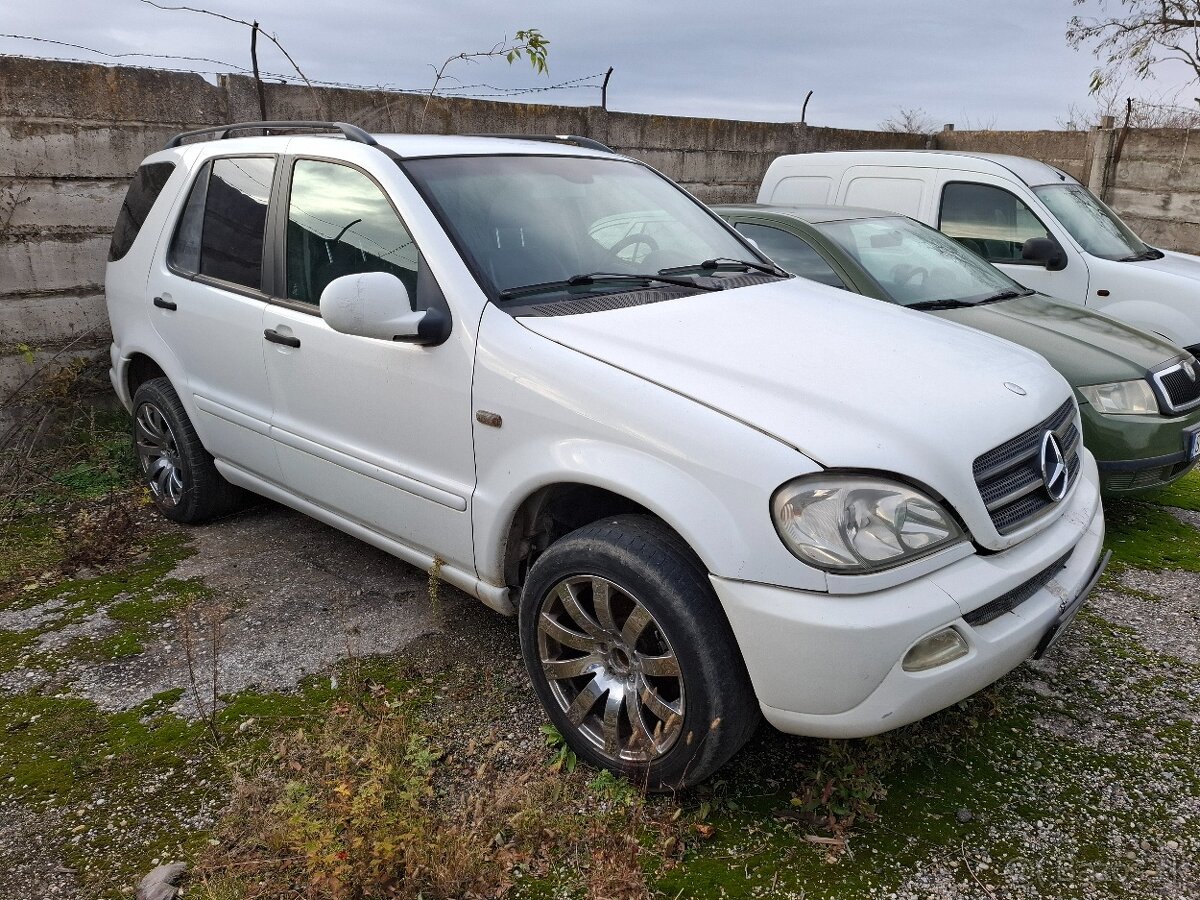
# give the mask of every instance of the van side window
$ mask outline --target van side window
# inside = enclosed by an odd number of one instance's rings
[[[169,263],[176,269],[255,289],[261,289],[264,236],[268,203],[275,164],[274,157],[218,158],[202,168],[191,190],[168,254]]]
[[[287,298],[318,305],[322,291],[335,277],[370,272],[392,273],[404,283],[412,299],[416,294],[419,254],[413,238],[378,185],[366,175],[348,166],[315,160],[298,160],[294,165],[288,211],[286,261]]]
[[[131,181],[117,219],[110,246],[108,258],[109,262],[121,260],[131,248],[145,220],[175,167],[171,161],[141,165]]]
[[[1024,202],[1007,190],[988,185],[953,182],[943,188],[939,228],[945,234],[992,262],[1021,262],[1023,244],[1030,238],[1045,238],[1050,236],[1046,228]]]
[[[835,287],[844,289],[845,285],[834,269],[808,242],[789,232],[770,226],[741,222],[734,225],[737,230],[756,244],[759,249],[787,271],[800,277]]]

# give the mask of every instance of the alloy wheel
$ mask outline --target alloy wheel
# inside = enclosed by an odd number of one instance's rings
[[[171,506],[177,505],[181,501],[183,490],[183,471],[176,439],[173,431],[163,412],[154,403],[144,402],[138,408],[135,418],[135,439],[140,468],[147,478],[149,488],[159,502]]]
[[[647,763],[668,752],[682,733],[685,705],[684,684],[678,660],[658,621],[637,598],[611,581],[597,576],[580,575],[562,580],[548,593],[537,619],[538,652],[552,694],[571,725],[598,751],[613,761]]]

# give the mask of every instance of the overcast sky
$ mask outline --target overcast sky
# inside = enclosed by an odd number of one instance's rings
[[[987,4],[957,0],[761,0],[739,3],[613,0],[598,5],[556,0],[504,4],[483,0],[386,0],[258,0],[162,0],[163,4],[185,2],[244,19],[258,18],[283,44],[312,79],[427,90],[434,76],[430,67],[459,52],[484,49],[520,28],[537,27],[550,41],[549,76],[535,76],[527,64],[488,60],[474,66],[456,62],[447,70],[467,85],[486,83],[502,88],[545,87],[615,69],[609,89],[610,110],[798,122],[805,92],[814,90],[807,117],[811,124],[871,129],[903,107],[921,107],[932,122],[1014,129],[1055,128],[1072,103],[1090,107],[1087,89],[1095,58],[1068,47],[1063,33],[1075,8],[1070,0],[1013,0]],[[9,4],[0,31],[81,44],[111,53],[150,53],[198,56],[249,66],[248,29],[195,13],[162,11],[135,0],[28,0]],[[64,47],[0,37],[0,53],[101,60],[98,56]],[[527,94],[519,99],[576,104],[598,104],[600,92],[592,86]],[[1187,79],[1177,70],[1163,73],[1158,85],[1130,87],[1143,97],[1171,93]],[[260,39],[260,63],[266,71],[287,72],[291,68],[273,47]],[[224,70],[218,65],[131,57],[123,63]],[[484,96],[495,90],[476,86],[465,93]]]

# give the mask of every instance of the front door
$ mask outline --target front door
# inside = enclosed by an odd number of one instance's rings
[[[325,285],[340,276],[380,270],[398,276],[420,307],[438,294],[435,281],[411,235],[381,187],[359,168],[324,160],[294,159],[286,210],[284,298],[269,307],[263,326],[287,342],[266,344],[266,366],[274,407],[272,423],[285,485],[295,493],[390,538],[474,572],[468,503],[475,481],[470,394],[474,348],[469,329],[455,325],[445,344],[427,347],[335,333],[320,317],[319,300]]]
[[[940,214],[935,227],[985,258],[1022,285],[1070,303],[1084,304],[1088,296],[1089,273],[1087,264],[1068,236],[1059,230],[1056,223],[1038,215],[1029,204],[1000,179],[975,173],[962,173],[944,172],[940,195]],[[1022,260],[1022,248],[1027,239],[1048,237],[1059,242],[1067,256],[1067,267],[1056,271],[1048,270],[1044,265]]]
[[[273,156],[220,157],[201,166],[164,253],[158,253],[147,284],[147,301],[154,326],[177,358],[187,383],[174,385],[194,412],[194,425],[204,445],[216,457],[272,481],[278,480],[278,463],[269,432],[271,401],[264,364],[262,317],[268,303],[262,284],[265,224],[276,160]]]

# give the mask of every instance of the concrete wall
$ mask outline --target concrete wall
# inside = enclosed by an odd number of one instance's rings
[[[1130,226],[1145,240],[1157,246],[1200,255],[1200,132],[1178,129],[1130,130],[1112,178],[1108,200]]]
[[[935,136],[936,149],[1000,153],[1037,159],[1059,168],[1087,184],[1091,164],[1092,154],[1089,132],[1026,131],[1016,132],[982,131],[942,131]]]

